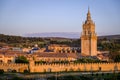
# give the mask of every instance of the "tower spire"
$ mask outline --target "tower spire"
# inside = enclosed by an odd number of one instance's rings
[[[88,13],[90,13],[90,10],[88,5]]]
[[[91,16],[89,6],[88,8],[87,19],[88,21],[91,20]]]

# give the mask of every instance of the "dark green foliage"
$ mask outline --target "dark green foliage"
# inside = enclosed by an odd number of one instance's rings
[[[81,58],[83,59],[79,59],[73,62],[77,63],[96,63],[100,62],[100,60],[89,58]]]
[[[15,63],[29,63],[29,62],[26,57],[22,56],[19,56],[15,61]]]
[[[112,61],[116,62],[120,62],[120,51],[119,53],[120,49],[120,39],[112,39],[102,38],[104,39],[99,39],[98,42],[98,47],[100,47],[99,51],[100,50],[110,51],[110,55],[109,56],[112,60]]]
[[[18,47],[29,47],[30,46],[31,47],[35,45],[35,43],[38,43],[40,44],[37,44],[40,46],[38,47],[42,47],[44,44],[45,43],[41,43],[43,44],[39,43],[39,42],[44,42],[44,39],[40,38],[32,37],[26,37],[16,36],[12,36],[8,35],[0,34],[0,42],[1,42],[0,46],[9,45],[9,46]],[[4,43],[5,43],[5,44],[4,45]]]
[[[114,61],[116,62],[120,62],[120,54],[118,55],[116,55]]]
[[[39,61],[35,61],[36,64],[39,64],[37,63],[42,64],[68,64],[70,62],[66,60],[67,61],[49,61],[51,62],[47,61],[41,61],[43,60]]]
[[[35,61],[35,64],[39,64],[37,63],[41,64],[45,64],[47,62],[45,61],[41,61],[43,60],[39,61]]]
[[[4,72],[4,70],[2,69],[0,69],[0,74],[3,74]]]
[[[120,52],[116,50],[111,50],[110,53],[110,58],[115,62],[120,62]]]
[[[12,36],[8,35],[0,34],[0,42],[11,43],[21,43],[30,42],[39,41],[43,41],[43,39],[42,38],[30,37],[26,37],[16,36]]]
[[[102,39],[98,39],[98,47],[102,47],[101,48],[100,50],[104,50],[107,51],[108,50],[109,51],[114,50],[118,50],[116,51],[120,50],[120,39],[109,39],[106,38]]]
[[[39,47],[45,47],[46,45],[47,43],[47,45],[50,44],[61,44],[71,46],[72,46],[76,47],[74,46],[79,47],[80,45],[80,39],[72,39],[62,38],[64,39],[58,38],[47,38],[33,37],[28,37],[14,36],[8,35],[0,34],[0,42],[1,42],[0,46],[7,45],[17,47],[32,47],[36,44],[38,44]]]

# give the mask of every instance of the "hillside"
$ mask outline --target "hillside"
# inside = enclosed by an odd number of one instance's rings
[[[17,40],[17,43],[21,42],[25,42],[27,40],[28,41],[32,41],[30,42],[35,41],[41,41],[48,40],[52,40],[56,41],[54,40],[66,41],[78,39],[80,38],[69,38],[69,36],[67,37],[60,37],[58,36],[54,37],[48,36],[50,37],[36,37],[38,36],[35,37],[31,36],[29,37],[25,36],[27,37],[23,36],[18,36],[8,35],[0,34],[0,42],[10,42],[8,41],[15,43]],[[107,35],[103,36],[98,36],[98,39],[105,39],[103,38],[110,39],[120,39],[120,35]],[[76,35],[75,33],[74,35]],[[60,32],[60,34],[61,34],[61,33]],[[70,35],[70,34],[69,33],[69,35]]]
[[[98,39],[105,39],[103,38],[110,39],[120,39],[120,35],[107,35],[103,36],[99,36]]]

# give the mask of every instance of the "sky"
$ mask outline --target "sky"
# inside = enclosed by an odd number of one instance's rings
[[[89,6],[91,14],[92,20],[95,22],[96,26],[96,31],[98,35],[103,35],[120,34],[120,0],[0,0],[0,34],[15,35],[21,36],[22,35],[31,33],[35,33],[54,32],[79,32],[79,34],[82,30],[82,25],[83,23],[86,19],[86,15],[88,11],[88,6]]]

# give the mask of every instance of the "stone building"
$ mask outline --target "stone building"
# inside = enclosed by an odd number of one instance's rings
[[[89,10],[88,8],[87,18],[85,22],[84,22],[82,26],[83,30],[81,36],[81,55],[92,56],[96,56],[97,54],[97,36],[95,30],[95,22],[94,24],[91,18],[91,15]]]
[[[54,44],[52,44],[48,46],[48,49],[56,53],[79,53],[80,49],[79,47],[71,47],[66,45],[62,45],[58,44],[60,45]]]
[[[6,55],[0,54],[0,64],[3,63],[14,63],[15,61],[15,56],[13,55]]]

